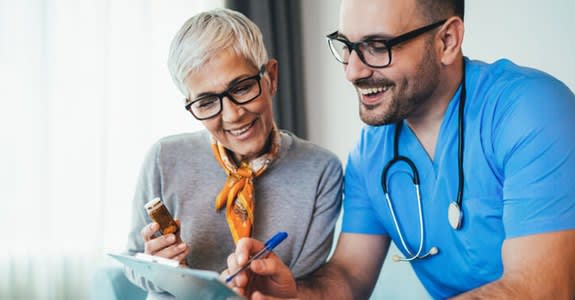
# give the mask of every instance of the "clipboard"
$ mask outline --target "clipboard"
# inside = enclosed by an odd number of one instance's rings
[[[151,281],[157,286],[173,295],[176,299],[195,300],[214,300],[243,299],[219,280],[219,274],[212,271],[194,269],[183,267],[176,267],[156,262],[148,261],[134,256],[108,253],[108,255],[117,260],[126,266],[134,270],[138,275],[142,276]]]

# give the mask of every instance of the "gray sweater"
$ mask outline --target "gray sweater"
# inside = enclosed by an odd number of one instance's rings
[[[325,262],[331,248],[334,228],[341,206],[342,172],[341,163],[334,154],[311,143],[298,138],[289,132],[281,131],[281,149],[277,158],[263,174],[254,180],[255,196],[255,215],[253,238],[265,241],[279,231],[286,231],[290,236],[274,251],[291,270],[297,279],[313,271]],[[131,254],[144,251],[144,244],[139,232],[147,224],[151,222],[144,209],[144,203],[159,196],[173,215],[181,221],[181,238],[192,248],[186,260],[191,268],[204,269],[220,272],[227,267],[226,258],[235,248],[225,217],[225,212],[216,213],[214,206],[215,197],[225,182],[227,176],[212,154],[208,131],[202,131],[163,138],[152,147],[145,160],[141,170],[133,204],[133,217],[127,250]],[[152,283],[126,269],[126,274],[131,281],[149,291],[160,291]]]

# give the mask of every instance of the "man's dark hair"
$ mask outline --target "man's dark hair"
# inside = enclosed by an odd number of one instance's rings
[[[453,16],[459,16],[463,21],[464,17],[464,0],[417,0],[417,4],[419,5],[419,8],[422,12],[423,16],[428,19],[429,22],[433,22]]]

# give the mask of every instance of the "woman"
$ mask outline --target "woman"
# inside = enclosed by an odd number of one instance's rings
[[[295,277],[301,277],[311,272],[325,261],[330,250],[334,227],[341,205],[341,164],[333,154],[276,127],[272,112],[272,97],[277,93],[278,65],[276,60],[268,58],[260,31],[255,24],[241,14],[227,9],[218,9],[196,15],[187,21],[173,39],[168,62],[173,80],[186,98],[186,109],[203,124],[206,130],[163,138],[153,146],[143,165],[134,201],[132,230],[129,236],[128,250],[131,254],[142,252],[178,260],[192,268],[220,271],[225,270],[227,255],[233,252],[237,239],[250,236],[265,241],[278,231],[286,231],[290,235],[274,252],[290,267]],[[148,218],[143,204],[159,196],[181,225],[180,234],[183,242],[178,244],[172,234],[154,238],[159,226]],[[151,292],[162,292],[150,282],[128,270],[127,275],[135,283]]]

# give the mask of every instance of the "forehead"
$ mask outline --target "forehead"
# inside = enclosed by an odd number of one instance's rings
[[[216,54],[202,66],[195,71],[191,73],[186,77],[185,82],[192,98],[199,93],[212,92],[219,92],[225,89],[231,81],[240,77],[252,76],[257,70],[257,68],[251,64],[242,56],[236,54],[231,51],[223,51]]]
[[[422,23],[418,20],[420,16],[417,12],[416,0],[342,0],[340,9],[339,32],[352,41],[359,40],[366,36],[374,35],[393,36],[405,32]]]

